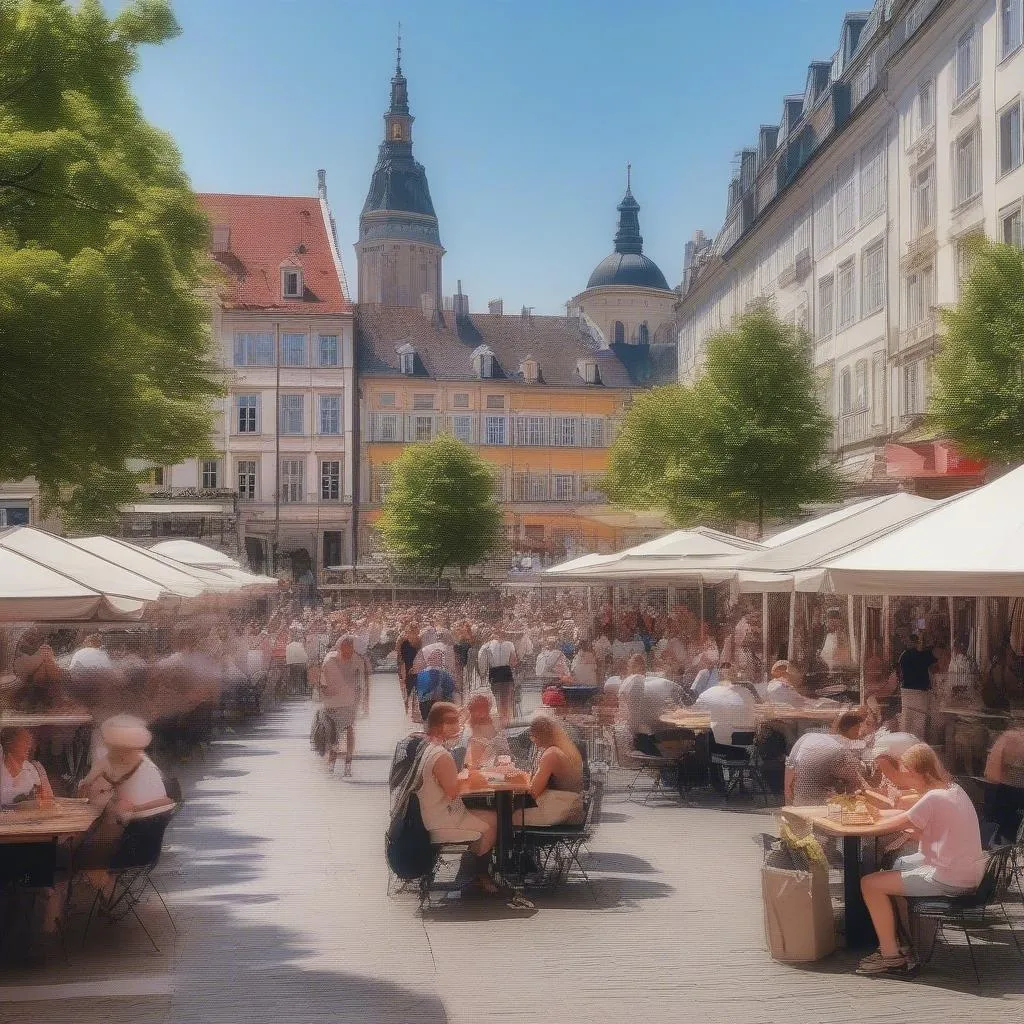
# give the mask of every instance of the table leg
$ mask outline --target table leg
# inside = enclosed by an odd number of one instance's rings
[[[877,937],[861,891],[862,864],[861,859],[861,840],[859,836],[845,836],[843,840],[845,920],[846,936],[846,946],[850,949],[862,949],[877,945]]]
[[[513,794],[508,791],[499,791],[496,795],[497,825],[497,856],[498,872],[502,882],[507,882],[510,866],[510,861],[513,836]]]

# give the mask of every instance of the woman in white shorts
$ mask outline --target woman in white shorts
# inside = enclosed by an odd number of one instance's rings
[[[873,974],[907,970],[913,966],[912,951],[900,945],[897,934],[896,912],[897,906],[906,932],[908,923],[905,897],[949,896],[976,890],[984,874],[986,859],[982,846],[978,816],[967,794],[951,780],[932,748],[922,742],[907,749],[899,761],[907,786],[923,794],[908,810],[889,820],[894,830],[905,829],[918,834],[920,842],[920,852],[897,859],[892,871],[870,873],[862,878],[862,892],[879,940],[879,951],[860,962],[858,973]]]
[[[487,873],[486,865],[497,836],[496,812],[484,810],[471,812],[465,805],[460,795],[463,787],[454,758],[446,746],[457,739],[462,731],[459,708],[452,703],[439,701],[432,705],[425,723],[425,734],[429,747],[422,759],[422,780],[417,792],[423,822],[434,844],[471,842],[471,850],[477,857],[477,885],[486,892],[497,893],[497,888]]]

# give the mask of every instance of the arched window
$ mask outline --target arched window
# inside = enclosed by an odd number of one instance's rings
[[[640,324],[638,331],[638,344],[643,345],[649,345],[649,331],[647,321]]]
[[[624,327],[622,322],[616,321],[613,328],[613,339],[614,343],[620,344],[624,343]]]

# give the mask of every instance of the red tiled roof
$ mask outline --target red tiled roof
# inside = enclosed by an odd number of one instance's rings
[[[222,303],[226,309],[261,311],[292,311],[303,314],[334,314],[351,312],[352,308],[333,256],[333,247],[318,198],[200,193],[198,197],[214,228],[226,226],[230,231],[228,252],[213,252],[214,258],[225,272],[228,282],[222,291]],[[285,260],[302,266],[305,293],[301,299],[283,299],[281,291],[281,265]]]

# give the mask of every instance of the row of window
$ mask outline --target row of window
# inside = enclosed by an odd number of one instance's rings
[[[497,495],[502,501],[529,503],[534,502],[576,502],[584,504],[602,504],[608,499],[602,488],[602,478],[600,474],[552,473],[528,472],[495,472],[495,486]],[[373,503],[381,503],[385,499],[390,479],[390,466],[371,464],[369,474],[369,500]]]
[[[823,338],[850,327],[858,318],[858,300],[856,283],[857,267],[857,257],[852,257],[837,268],[834,275],[830,274],[820,279],[818,285],[818,336]],[[860,257],[861,278],[860,297],[860,318],[875,314],[885,307],[885,256],[883,240],[878,240],[865,248]]]
[[[280,463],[280,498],[282,502],[294,503],[306,501],[305,482],[305,461],[298,459],[283,459]],[[258,460],[242,459],[235,462],[237,492],[241,500],[254,501],[259,497]],[[320,460],[320,499],[326,501],[340,500],[342,496],[341,476],[342,470],[341,459]],[[201,464],[201,486],[207,489],[217,489],[222,486],[222,464],[220,460],[204,460]]]
[[[521,446],[604,448],[611,443],[611,426],[604,417],[519,414],[515,417],[500,414],[492,415],[458,414],[445,417],[429,414],[378,413],[371,414],[370,441],[376,442],[412,443],[430,441],[444,430],[462,442],[490,446],[504,446],[510,444]]]
[[[281,435],[301,436],[306,434],[305,394],[286,393],[279,396],[279,430]],[[258,434],[262,432],[262,398],[260,394],[235,395],[234,404],[235,412],[234,419],[236,432],[240,434]],[[342,395],[321,394],[317,396],[318,404],[317,433],[321,435],[340,435],[342,431]]]
[[[279,337],[279,349],[275,358],[275,335],[271,332],[236,332],[234,339],[233,362],[235,367],[272,367],[278,365],[285,367],[304,367],[308,366],[331,367],[340,367],[339,335],[316,335],[310,351],[310,337],[304,333],[281,333]]]

